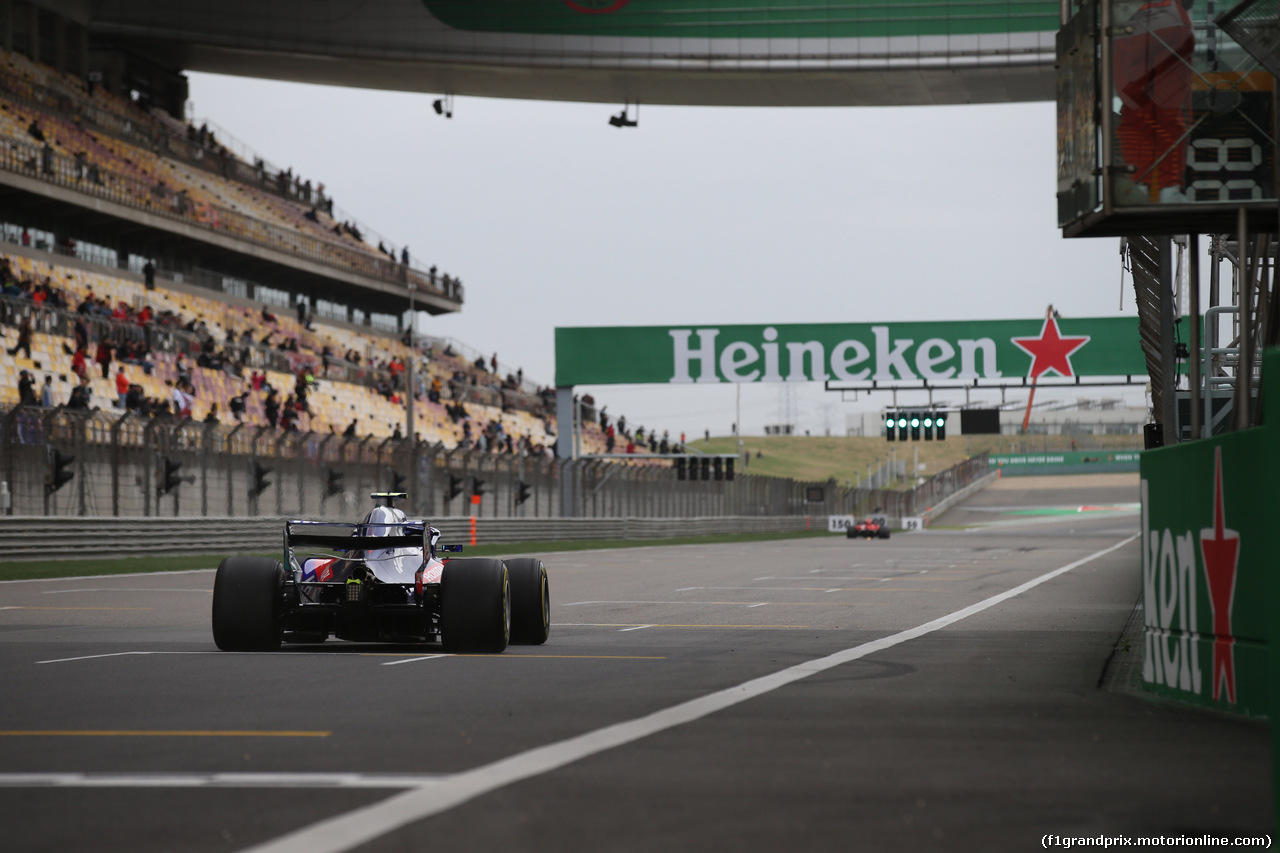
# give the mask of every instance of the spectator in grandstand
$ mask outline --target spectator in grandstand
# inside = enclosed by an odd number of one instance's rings
[[[130,385],[123,366],[118,369],[116,380],[116,388],[118,396],[117,405],[118,408],[126,408],[126,400]]]
[[[186,395],[182,389],[182,381],[181,378],[177,384],[170,380],[166,380],[166,386],[170,389],[169,394],[169,402],[172,410],[180,415],[186,410],[189,412],[189,405],[187,402]]]
[[[297,427],[298,409],[294,399],[291,395],[286,401],[280,415],[280,425],[283,430],[288,431],[296,431]]]
[[[139,412],[145,403],[145,396],[141,385],[136,383],[130,383],[125,399],[125,407],[128,412]]]
[[[146,289],[150,291],[155,289],[155,277],[156,269],[152,260],[148,258],[142,269]]]
[[[27,134],[38,142],[44,143],[46,139],[38,119],[33,119],[27,129]]]
[[[19,325],[18,332],[18,339],[16,345],[7,351],[10,356],[15,356],[20,351],[25,351],[26,358],[31,359],[31,341],[32,329],[30,315],[23,317]]]
[[[216,402],[212,404],[210,409],[203,421],[206,424],[216,424],[220,423],[218,416],[218,407]]]
[[[94,358],[94,360],[101,370],[103,379],[109,379],[109,370],[112,359],[112,345],[103,337],[98,341]]]
[[[187,362],[185,353],[179,351],[174,363],[174,367],[180,381],[185,382],[189,382],[191,377],[190,368]]]
[[[24,406],[37,406],[39,403],[34,390],[34,381],[29,371],[25,369],[20,371],[18,384],[19,400],[19,405]]]
[[[344,430],[343,435],[346,438],[355,438],[357,435],[358,418],[353,418],[353,419],[346,429]]]
[[[492,356],[490,363],[492,368],[492,372],[496,375],[498,372],[498,356],[496,352]]]
[[[237,422],[242,422],[246,407],[246,400],[248,391],[237,396],[230,398],[228,405],[233,416]]]
[[[403,440],[403,436],[400,424],[396,423],[393,433],[391,437],[394,440],[399,441]]]
[[[88,376],[87,357],[85,348],[81,346],[74,351],[71,368],[73,373],[78,377],[87,381]]]
[[[72,391],[67,404],[67,409],[86,410],[90,407],[91,397],[89,385],[89,380],[87,376],[81,376],[79,383]]]
[[[276,427],[280,417],[280,405],[274,388],[269,388],[264,405],[264,413],[269,425],[274,429]]]
[[[88,346],[88,327],[86,322],[82,316],[77,315],[73,327],[73,337],[76,349],[82,349]]]
[[[44,383],[41,390],[41,398],[40,402],[41,406],[48,408],[56,407],[56,396],[54,388],[52,375],[46,374]]]
[[[51,176],[54,174],[53,163],[53,158],[54,152],[51,146],[46,142],[41,150],[41,169],[44,174]]]

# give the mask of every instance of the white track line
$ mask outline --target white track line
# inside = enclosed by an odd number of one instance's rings
[[[331,773],[158,773],[0,773],[0,787],[157,788],[359,788],[396,789],[417,788],[437,784],[448,775]]]
[[[1111,546],[979,602],[916,627],[767,675],[654,713],[520,753],[451,777],[429,788],[410,790],[378,802],[325,820],[245,850],[240,853],[342,853],[395,830],[447,810],[502,787],[549,772],[582,759],[704,717],[808,677],[939,630],[1018,595],[1133,542],[1139,537],[1135,534]]]
[[[186,588],[166,588],[156,587],[152,588],[146,587],[139,588],[135,587],[116,588],[108,587],[100,588],[84,588],[49,590],[45,590],[42,594],[98,593],[105,592],[111,593],[122,592],[172,592],[185,593],[212,594],[212,589]]]
[[[215,572],[217,568],[205,568],[201,569],[147,572],[99,574],[99,575],[20,579],[6,580],[0,580],[0,584],[46,583],[51,582],[80,581],[89,580],[101,581],[105,579],[116,578],[151,577],[208,572]]]
[[[269,652],[241,652],[203,651],[154,651],[136,650],[112,653],[105,653],[67,658],[36,661],[35,664],[47,664],[126,656],[173,655],[208,655],[231,654],[273,654]]]
[[[421,655],[383,663],[382,666],[390,666],[448,657],[454,656],[450,654],[432,654],[428,655]]]

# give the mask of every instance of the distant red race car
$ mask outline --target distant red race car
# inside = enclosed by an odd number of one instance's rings
[[[890,539],[890,532],[886,516],[871,516],[845,529],[847,538],[869,538]]]

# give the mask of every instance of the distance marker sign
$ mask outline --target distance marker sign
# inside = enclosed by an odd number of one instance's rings
[[[663,327],[573,327],[556,329],[556,385],[561,387],[588,384],[689,384],[779,382],[957,382],[1011,378],[1122,376],[1146,374],[1146,366],[1140,344],[1137,317],[850,324],[694,325]]]

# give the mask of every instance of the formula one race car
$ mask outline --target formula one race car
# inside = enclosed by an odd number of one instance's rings
[[[883,516],[871,516],[846,528],[846,538],[869,538],[890,539],[890,534],[887,518]]]
[[[539,645],[549,638],[549,582],[544,564],[534,557],[504,560],[441,558],[436,554],[462,552],[462,545],[440,546],[441,532],[419,519],[408,519],[392,502],[407,496],[402,493],[374,493],[372,499],[385,501],[357,524],[289,520],[285,526],[283,563],[268,558],[238,557],[223,559],[216,573],[212,607],[212,630],[219,650],[258,651],[278,649],[281,643],[319,643],[331,636],[361,642],[441,642],[449,652],[502,652],[509,643]]]

